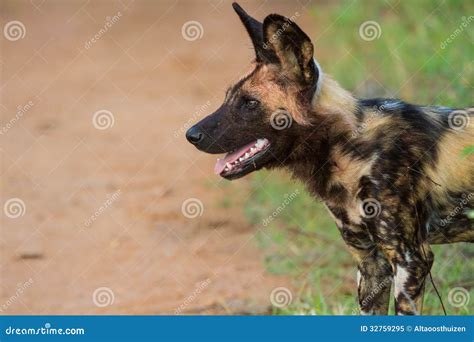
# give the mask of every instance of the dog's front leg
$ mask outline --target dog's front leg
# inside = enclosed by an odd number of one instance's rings
[[[433,254],[427,243],[418,245],[410,244],[406,242],[394,245],[384,245],[384,253],[389,260],[394,272],[394,288],[395,306],[396,314],[401,315],[416,315],[421,314],[425,281],[433,262]]]
[[[357,279],[358,293],[358,297],[360,314],[365,315],[387,315],[388,313],[391,286],[392,282],[392,268],[382,252],[376,248],[369,250],[363,250],[350,247],[352,254],[356,260],[358,265]]]
[[[378,249],[367,232],[357,227],[350,227],[342,224],[338,226],[342,236],[357,264],[358,269],[357,276],[359,310],[362,315],[386,315],[388,312],[392,279],[392,268],[382,251]]]

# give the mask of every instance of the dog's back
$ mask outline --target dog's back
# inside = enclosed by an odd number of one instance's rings
[[[474,144],[474,127],[471,123],[474,119],[474,108],[457,109],[435,106],[417,106],[393,99],[370,99],[359,101],[360,107],[358,132],[360,145],[348,146],[358,153],[364,153],[363,144],[370,146],[365,148],[367,155],[378,155],[379,165],[374,165],[375,173],[379,172],[392,177],[394,183],[404,178],[404,174],[410,178],[412,194],[418,201],[423,201],[427,212],[417,214],[428,215],[426,228],[430,243],[445,243],[465,241],[474,241],[474,233],[473,220],[467,216],[474,206],[474,155],[466,153],[466,146]]]

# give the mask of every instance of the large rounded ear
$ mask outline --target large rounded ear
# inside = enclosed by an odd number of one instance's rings
[[[240,5],[234,2],[232,5],[235,11],[238,15],[249,35],[253,44],[255,50],[257,62],[270,63],[274,63],[278,61],[278,60],[274,52],[270,50],[264,48],[263,31],[263,24],[250,16],[246,13]]]
[[[263,27],[264,43],[267,50],[271,50],[276,54],[281,65],[282,71],[286,76],[293,80],[301,82],[307,85],[313,85],[317,80],[318,76],[318,70],[313,59],[313,45],[309,37],[290,19],[276,14],[271,14],[264,19]]]

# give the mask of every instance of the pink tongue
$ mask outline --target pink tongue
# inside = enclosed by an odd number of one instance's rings
[[[248,144],[231,153],[227,153],[224,158],[220,159],[218,159],[216,163],[214,168],[214,172],[215,174],[219,174],[224,170],[226,163],[231,163],[238,159],[239,158],[253,146],[257,142],[253,142]]]

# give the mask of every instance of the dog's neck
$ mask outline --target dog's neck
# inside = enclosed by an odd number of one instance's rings
[[[356,112],[358,110],[356,98],[348,91],[343,88],[329,75],[323,75],[320,70],[322,78],[319,83],[311,102],[312,110],[318,117],[331,116],[337,116],[337,127],[335,127],[338,131],[337,133],[341,133],[345,131],[355,131],[357,124]]]
[[[295,143],[295,148],[287,166],[293,175],[304,182],[313,195],[326,199],[334,197],[332,186],[336,178],[344,175],[349,170],[354,171],[351,164],[340,151],[340,147],[349,141],[357,127],[357,114],[358,108],[356,98],[349,92],[344,89],[328,75],[324,75],[320,72],[322,79],[315,92],[311,105],[311,114],[315,119],[313,125],[304,129],[301,135],[301,141]]]

